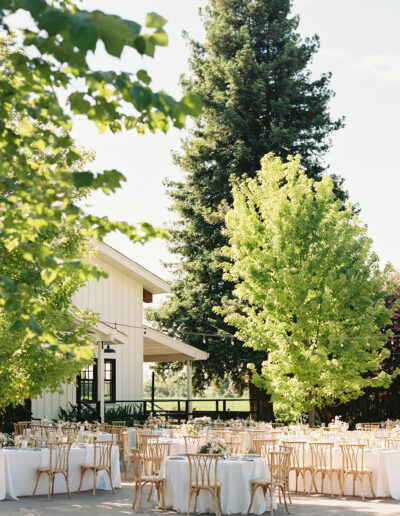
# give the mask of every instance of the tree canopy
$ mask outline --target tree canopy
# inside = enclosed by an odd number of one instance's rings
[[[143,242],[155,236],[167,235],[165,231],[145,223],[135,226],[94,216],[80,208],[79,199],[98,188],[108,194],[114,192],[125,179],[122,173],[114,169],[95,174],[88,167],[88,161],[70,135],[74,114],[83,115],[95,123],[100,132],[108,129],[114,132],[133,128],[142,134],[146,129],[167,131],[170,123],[179,128],[184,127],[186,116],[199,114],[201,107],[198,97],[189,93],[178,101],[163,91],[157,92],[150,88],[151,79],[143,68],[135,73],[92,70],[88,63],[88,57],[101,42],[109,54],[118,58],[125,47],[148,57],[154,57],[156,47],[168,44],[164,18],[155,13],[147,14],[145,29],[133,21],[98,11],[90,12],[79,8],[79,3],[71,0],[0,0],[0,252],[2,256],[0,267],[0,302],[1,338],[4,342],[2,389],[14,373],[16,379],[26,374],[19,390],[15,382],[4,395],[1,405],[22,400],[47,385],[52,388],[74,372],[78,373],[81,359],[88,359],[88,352],[81,344],[90,343],[81,326],[67,336],[62,331],[62,315],[66,329],[74,315],[70,298],[78,286],[101,273],[87,261],[84,241],[91,238],[102,240],[109,231],[121,231],[135,242]]]
[[[248,382],[247,362],[261,363],[263,355],[226,336],[234,331],[212,307],[221,305],[223,298],[232,298],[232,285],[223,279],[220,267],[220,249],[227,242],[223,233],[225,208],[232,204],[231,177],[255,176],[261,157],[271,151],[285,159],[288,154],[302,153],[304,167],[308,176],[319,179],[325,167],[323,157],[330,145],[330,134],[342,126],[342,119],[334,120],[329,113],[329,103],[333,94],[329,86],[330,73],[315,79],[311,77],[310,64],[319,46],[318,36],[302,39],[298,32],[299,19],[291,14],[291,0],[211,0],[203,16],[206,35],[205,43],[191,42],[191,75],[182,81],[185,92],[199,95],[203,103],[203,112],[190,134],[183,142],[182,153],[175,157],[184,174],[182,181],[167,183],[173,211],[179,216],[178,222],[171,229],[170,249],[178,259],[170,268],[176,275],[169,300],[151,316],[161,326],[168,328],[188,342],[209,352],[211,359],[194,364],[194,386],[201,388],[213,379],[221,379],[228,375],[242,389]],[[221,329],[220,337],[207,337],[204,342],[201,333],[215,333],[215,327]],[[340,181],[335,179],[336,192],[344,199],[345,195],[340,189]],[[189,335],[185,332],[198,332],[200,335]],[[271,410],[263,416],[272,418]],[[255,395],[250,384],[251,396]]]
[[[393,310],[386,307],[385,300],[391,289],[385,273],[380,270],[378,258],[372,250],[372,242],[349,203],[345,209],[335,195],[332,178],[326,177],[319,181],[309,178],[301,167],[299,155],[285,163],[270,153],[261,161],[261,168],[256,177],[236,185],[233,190],[233,205],[226,216],[226,233],[230,243],[225,249],[228,260],[224,266],[226,280],[234,282],[235,301],[225,304],[226,321],[238,329],[237,336],[247,345],[265,353],[261,374],[255,373],[255,381],[271,394],[277,409],[294,416],[317,407],[346,401],[359,397],[367,387],[387,386],[400,370],[388,371],[383,362],[389,356],[384,328],[390,323]]]

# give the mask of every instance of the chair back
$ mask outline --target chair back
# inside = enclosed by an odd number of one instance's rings
[[[306,442],[302,441],[282,441],[283,446],[291,447],[292,449],[290,460],[290,469],[302,469],[305,465],[305,448]]]
[[[197,453],[202,444],[206,441],[204,436],[198,436],[186,435],[188,436],[183,436],[183,437],[185,444],[185,449],[186,453]]]
[[[143,434],[141,437],[140,444],[139,450],[140,449],[144,452],[145,456],[147,456],[148,450],[148,445],[150,441],[153,442],[158,442],[160,438],[160,436]]]
[[[385,448],[393,450],[400,450],[400,439],[386,439],[385,442]]]
[[[227,432],[223,429],[213,429],[208,433],[208,437],[211,439],[218,440],[223,440],[224,438],[224,436]]]
[[[69,466],[69,455],[72,442],[48,442],[49,450],[49,467],[51,471],[57,471],[68,472]]]
[[[271,452],[275,452],[277,447],[277,441],[274,439],[256,439],[253,441],[254,445],[254,452],[258,454],[267,459],[268,464],[270,467]]]
[[[94,441],[94,458],[93,462],[94,466],[98,469],[102,468],[111,469],[111,460],[112,448],[114,444],[114,440],[110,440],[106,441]]]
[[[100,430],[105,433],[111,433],[112,427],[112,425],[107,423],[101,423],[100,426]]]
[[[143,450],[147,441],[146,442],[146,437],[152,437],[153,435],[151,431],[146,429],[141,430],[137,429],[136,432],[136,447],[141,450]]]
[[[342,455],[342,468],[346,471],[351,471],[360,472],[364,471],[364,464],[365,444],[340,444]]]
[[[270,459],[269,461],[270,465],[271,483],[275,485],[285,485],[289,473],[290,463],[291,450],[284,449],[286,450],[274,451],[270,452]]]
[[[242,451],[243,445],[243,439],[241,434],[239,433],[225,432],[225,435],[224,440],[228,448],[229,452],[230,453],[236,455],[243,453]]]
[[[17,423],[13,423],[15,435],[17,436],[20,435],[25,435],[28,428],[30,428],[31,422],[32,421],[21,421]]]
[[[380,423],[376,422],[378,423],[361,423],[361,430],[370,431],[378,430],[380,427]]]
[[[310,443],[311,454],[312,462],[312,467],[318,469],[328,470],[332,470],[333,464],[333,451],[334,443]]]
[[[256,452],[255,451],[255,446],[254,441],[257,439],[264,439],[266,434],[265,430],[249,430],[248,433],[249,433],[250,441],[250,447],[249,451],[252,453]]]
[[[206,454],[188,453],[187,455],[189,462],[189,486],[206,487],[217,487],[217,474],[218,462],[220,455],[214,454]]]
[[[118,426],[118,427],[122,426],[124,427],[126,426],[126,422],[124,421],[112,421],[112,427]]]
[[[76,431],[75,427],[62,427],[61,430],[62,434],[65,435],[74,435]]]
[[[133,457],[134,467],[135,480],[136,482],[140,482],[142,478],[144,463],[144,456],[142,451],[137,448],[132,448],[131,452]]]
[[[158,442],[158,440],[149,440],[147,444],[147,458],[151,463],[152,475],[159,474],[163,460],[171,454],[170,452],[171,444],[166,442]]]
[[[271,423],[271,425],[273,429],[282,428],[285,426],[284,423],[280,423],[275,422]]]

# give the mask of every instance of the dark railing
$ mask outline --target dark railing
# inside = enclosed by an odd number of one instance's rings
[[[166,417],[170,420],[175,421],[179,424],[192,418],[197,417],[209,416],[214,419],[219,418],[225,420],[233,418],[248,418],[259,419],[260,415],[260,408],[259,401],[255,399],[256,405],[255,410],[250,410],[250,400],[241,398],[205,399],[178,399],[161,398],[155,399],[130,400],[117,400],[113,402],[105,401],[105,408],[120,406],[134,406],[143,420],[147,419],[151,413],[156,416]],[[99,413],[99,402],[91,404],[82,400],[81,404],[95,412]],[[203,405],[212,403],[213,407],[207,408]],[[246,404],[248,409],[238,406],[240,404]],[[78,402],[78,414],[82,411]],[[94,404],[96,409],[92,408]]]

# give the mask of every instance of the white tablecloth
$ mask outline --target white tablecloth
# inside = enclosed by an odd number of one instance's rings
[[[7,498],[16,499],[20,496],[31,496],[35,485],[36,477],[36,471],[39,466],[48,465],[49,461],[49,449],[34,450],[30,449],[23,450],[3,449],[0,453],[0,500]],[[84,448],[71,448],[69,463],[69,484],[71,492],[78,490],[80,479],[80,464],[93,462],[94,446],[88,445]],[[113,445],[112,454],[112,477],[114,487],[121,487],[119,452],[117,447]],[[111,488],[107,472],[98,472],[97,489],[111,490]],[[54,489],[54,493],[67,493],[65,478],[61,474],[56,476]],[[48,476],[42,473],[36,495],[48,494]],[[93,474],[86,472],[81,490],[88,490],[93,488]]]
[[[250,503],[250,483],[252,479],[269,477],[269,471],[266,459],[258,458],[251,461],[233,460],[218,460],[218,480],[222,483],[221,496],[222,514],[246,514]],[[186,513],[188,508],[189,490],[189,464],[187,459],[177,460],[166,458],[163,462],[160,474],[165,477],[165,499],[167,507],[171,508],[181,513]],[[252,508],[252,513],[261,514],[270,510],[270,503],[268,495],[264,498],[261,489],[257,489]],[[202,490],[198,498],[197,511],[203,513],[214,513],[214,508],[211,494]]]
[[[131,448],[136,446],[136,430],[133,426],[128,428],[128,433],[130,445]],[[161,429],[149,429],[149,433],[150,432],[154,435],[158,436],[162,436],[163,434],[163,430]]]
[[[364,468],[373,470],[373,485],[376,497],[389,497],[395,499],[400,499],[400,450],[365,450],[365,463]],[[342,456],[340,448],[335,448],[333,455],[333,466],[339,468],[342,466]],[[350,474],[346,479],[344,489],[344,494],[352,497],[353,491],[353,478]],[[364,493],[366,497],[372,497],[369,480],[367,476],[364,477]],[[334,474],[333,489],[334,494],[338,495],[340,492],[340,486],[336,474]],[[325,475],[324,489],[324,493],[330,494],[330,479]],[[291,490],[295,490],[295,472],[290,473],[290,486]],[[308,447],[306,449],[306,465],[311,465],[311,453]],[[361,496],[361,488],[360,481],[357,479],[355,492],[356,496]],[[311,475],[308,471],[306,474],[306,490],[308,491],[311,480]],[[299,475],[298,484],[298,490],[303,492],[303,486],[302,477]],[[319,492],[321,488],[320,473],[316,478],[316,482]],[[312,492],[315,492],[313,487]]]

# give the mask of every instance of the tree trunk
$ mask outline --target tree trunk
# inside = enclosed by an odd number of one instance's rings
[[[314,428],[315,424],[315,410],[314,408],[310,410],[308,414],[309,416],[309,424],[310,428]]]
[[[252,417],[259,420],[271,422],[275,421],[273,409],[273,404],[270,395],[264,390],[257,388],[250,380],[249,387],[250,409],[253,412]]]

